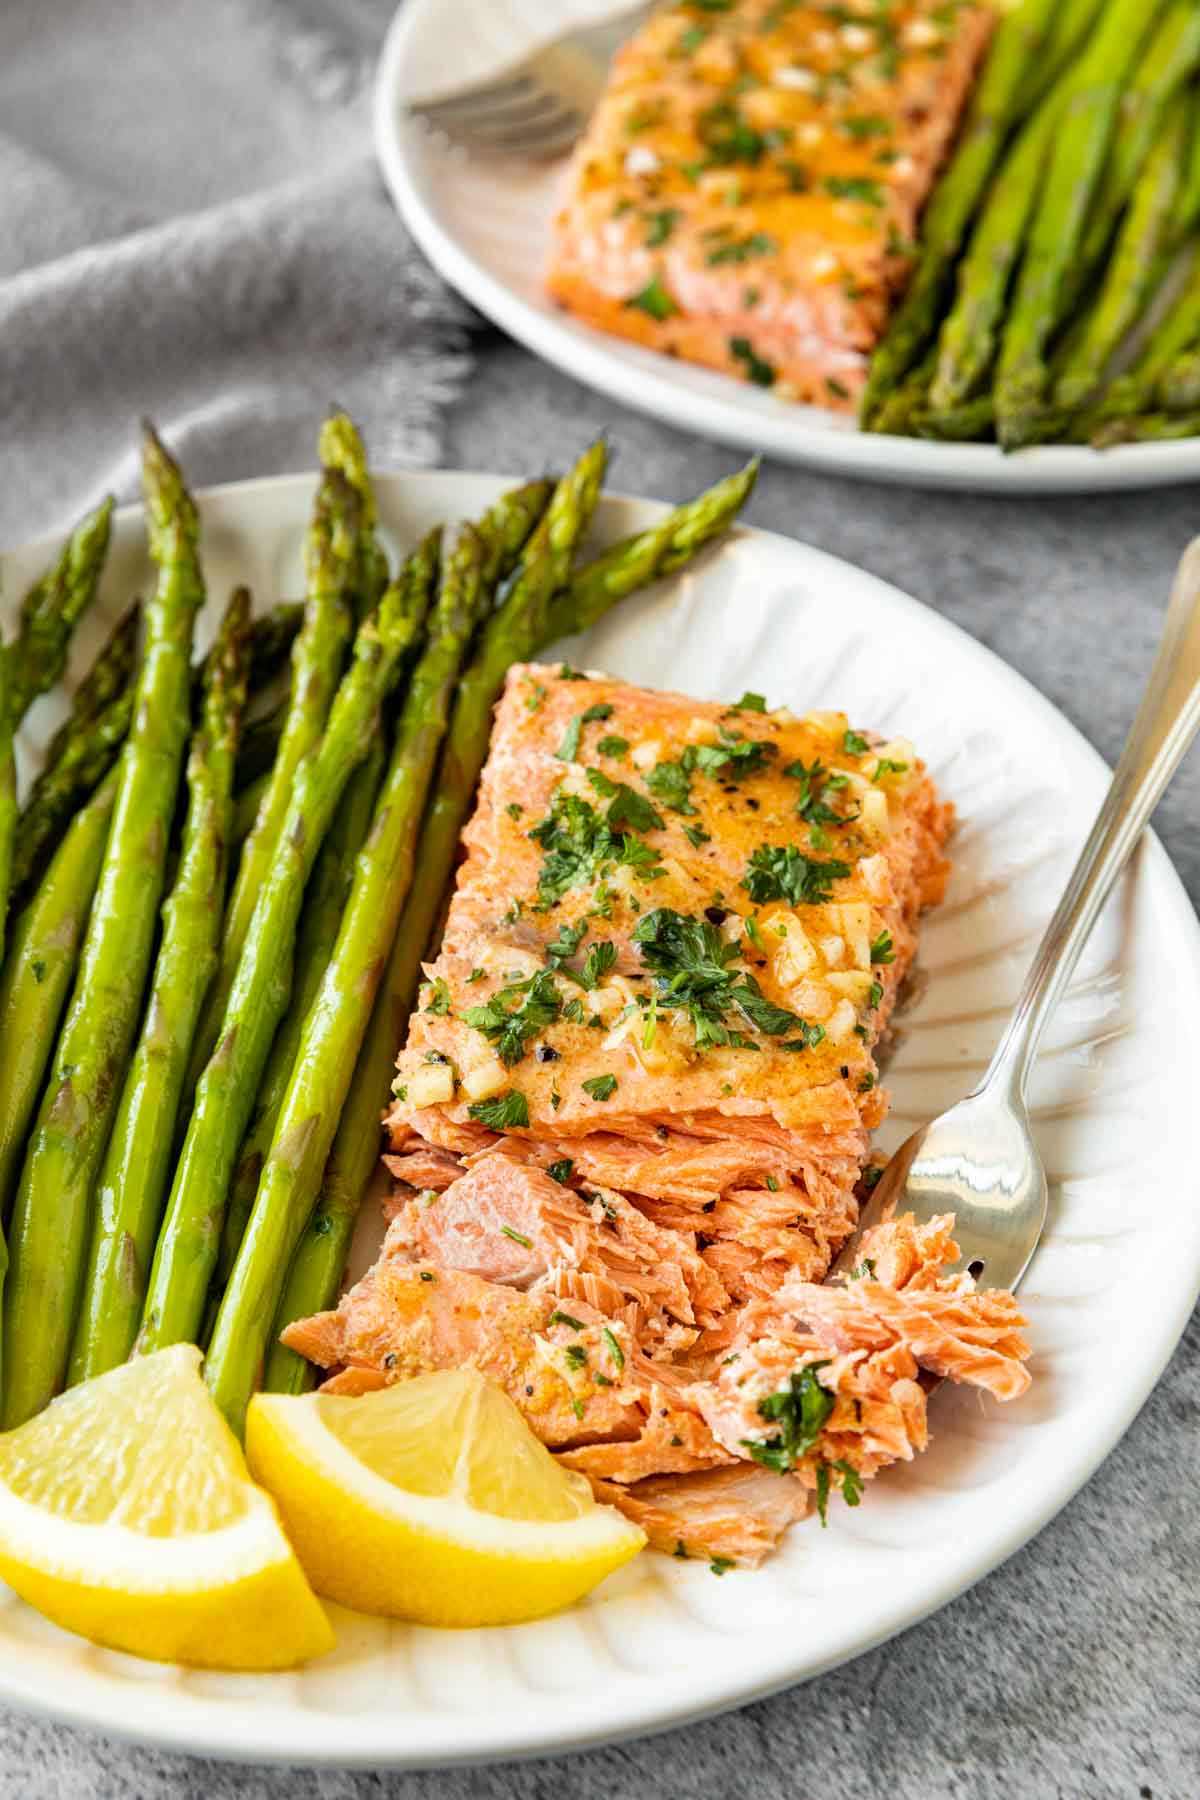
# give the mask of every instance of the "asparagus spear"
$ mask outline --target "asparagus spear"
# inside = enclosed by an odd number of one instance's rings
[[[117,622],[89,671],[76,690],[68,717],[50,740],[43,757],[42,773],[52,770],[81,732],[86,730],[128,686],[136,665],[141,606],[135,601]]]
[[[477,660],[459,680],[460,665],[485,601],[478,533],[465,527],[450,560],[428,649],[413,677],[368,846],[363,854],[334,955],[305,1027],[250,1221],[214,1327],[205,1375],[216,1402],[237,1431],[241,1429],[296,1242],[311,1211],[412,874],[421,815],[449,713],[451,721],[446,760],[453,762],[461,743],[453,731],[465,705],[472,724],[467,750],[472,761],[456,778],[472,792],[482,758],[475,755],[474,711],[483,681],[483,746],[485,751],[491,701],[508,665],[543,639],[553,594],[566,581],[573,550],[585,533],[595,507],[606,459],[603,443],[592,446],[559,484],[527,545],[505,601],[486,629]]]
[[[1054,390],[1054,406],[1072,412],[1086,405],[1100,385],[1108,365],[1150,299],[1160,251],[1170,232],[1178,201],[1190,125],[1187,105],[1181,101],[1169,112],[1149,163],[1138,182],[1098,294],[1060,371]]]
[[[251,625],[250,692],[255,691],[278,673],[284,664],[303,623],[304,608],[301,602],[280,602],[253,620]]]
[[[26,1139],[76,964],[104,854],[118,780],[114,770],[73,819],[37,891],[15,925],[10,950],[0,978],[0,1042],[19,1047],[19,1053],[0,1056],[0,1218],[7,1219]]]
[[[17,823],[13,868],[14,887],[20,895],[38,878],[53,848],[81,802],[92,793],[115,762],[127,738],[135,704],[136,688],[133,682],[70,740],[56,763],[38,775]]]
[[[1102,423],[1094,429],[1090,441],[1096,449],[1127,443],[1176,440],[1200,435],[1200,406],[1190,412],[1171,413],[1162,411],[1134,414]]]
[[[1181,356],[1200,345],[1200,243],[1193,248],[1184,280],[1179,292],[1130,369],[1111,382],[1093,409],[1079,418],[1072,433],[1089,442],[1105,426],[1120,419],[1149,413],[1159,408],[1159,384]]]
[[[669,514],[660,524],[621,541],[576,570],[550,606],[547,641],[589,628],[616,601],[637,588],[677,570],[731,525],[755,485],[760,459],[754,460]]]
[[[1200,223],[1200,124],[1195,122],[1187,171],[1181,198],[1176,228],[1177,241],[1182,242]],[[1197,96],[1193,87],[1192,98],[1194,108]]]
[[[1137,182],[1168,127],[1168,117],[1181,90],[1200,64],[1200,9],[1193,0],[1172,0],[1145,52],[1133,68],[1122,101],[1109,159],[1085,229],[1081,252],[1068,287],[1062,316],[1068,316],[1092,273],[1101,266],[1120,215],[1134,193]],[[1196,103],[1183,103],[1184,119]],[[1181,143],[1179,153],[1182,158],[1186,143]]]
[[[387,586],[388,572],[386,555],[376,537],[377,509],[373,487],[368,472],[365,447],[356,426],[344,411],[336,410],[326,420],[319,436],[319,456],[323,465],[340,471],[358,495],[360,503],[356,578],[357,614],[360,619],[376,608]]]
[[[189,663],[194,618],[203,598],[196,510],[176,466],[148,425],[144,428],[143,471],[150,550],[160,572],[146,615],[146,644],[138,680],[133,726],[121,764],[111,828],[75,984],[18,1187],[10,1237],[11,1262],[4,1322],[4,1427],[17,1426],[47,1403],[61,1385],[67,1360],[92,1190],[118,1098],[120,1072],[127,1062],[152,949],[170,830],[188,727]]]
[[[3,642],[0,636],[0,962],[3,958],[10,894],[12,882],[18,812],[12,711],[7,662]]]
[[[344,650],[351,628],[351,605],[356,568],[360,504],[358,495],[339,470],[325,470],[319,485],[306,548],[308,591],[304,623],[294,643],[291,693],[270,780],[254,827],[243,848],[225,922],[218,969],[197,1030],[184,1096],[190,1096],[213,1051],[256,905],[278,852],[284,822],[301,762],[322,734],[341,672]]]
[[[436,566],[437,538],[434,533],[409,561],[379,609],[357,631],[349,669],[339,685],[324,734],[297,771],[275,854],[257,901],[219,1025],[217,1046],[201,1075],[156,1248],[137,1347],[144,1352],[197,1338],[218,1249],[229,1180],[276,1029],[287,1007],[296,926],[308,877],[351,773],[366,754],[378,714],[399,660],[421,627]]]
[[[1032,112],[1075,59],[1095,25],[1097,16],[1108,0],[1060,0],[1054,19],[1039,56],[1032,60],[1027,72],[1028,82],[1025,94],[1026,114]]]
[[[1200,347],[1184,353],[1164,371],[1158,382],[1158,392],[1165,410],[1169,412],[1189,412],[1200,408]]]
[[[1003,334],[995,386],[997,437],[1007,449],[1026,443],[1037,422],[1050,376],[1046,350],[1061,313],[1064,288],[1079,252],[1091,205],[1104,166],[1130,70],[1162,6],[1162,0],[1111,0],[1072,76],[1073,90],[1050,144],[1047,165],[1037,172],[1038,192],[1025,253]]]
[[[351,777],[338,814],[320,853],[306,896],[298,933],[289,1010],[277,1030],[258,1092],[251,1126],[242,1144],[232,1176],[215,1276],[216,1293],[223,1291],[244,1233],[294,1062],[304,1023],[335,947],[354,872],[355,861],[368,833],[383,771],[385,751],[382,735],[377,733],[367,757]]]
[[[463,685],[475,694],[473,702],[458,705],[419,838],[412,886],[397,928],[387,969],[323,1175],[319,1197],[292,1259],[276,1320],[276,1335],[294,1320],[326,1308],[335,1297],[361,1201],[378,1158],[381,1115],[390,1097],[396,1053],[420,978],[422,958],[431,944],[486,751],[491,713],[504,674],[498,658],[490,660],[492,688],[481,675],[482,651]],[[619,545],[579,571],[551,611],[544,643],[522,643],[520,655],[529,655],[557,638],[587,629],[636,584],[610,578],[618,567],[628,572],[640,566],[647,582],[661,574],[661,562],[642,560],[642,547],[659,536],[655,530]],[[312,1384],[311,1364],[276,1341],[268,1354],[264,1382],[269,1391],[303,1392]],[[708,539],[704,532],[689,540],[681,530],[678,545],[680,560]],[[731,479],[745,497],[753,483],[755,463]],[[729,484],[720,484],[692,504],[702,517],[706,504]],[[688,507],[669,517],[680,524]]]
[[[51,568],[30,588],[22,604],[17,637],[7,650],[10,719],[15,728],[34,699],[54,686],[65,670],[70,640],[76,624],[95,596],[108,550],[113,502],[109,495],[75,527]]]
[[[187,767],[188,800],[177,874],[163,909],[162,935],[140,1039],[127,1072],[99,1180],[88,1264],[68,1373],[69,1384],[106,1372],[128,1357],[140,1317],[146,1273],[162,1211],[178,1107],[192,1035],[216,963],[236,745],[247,694],[250,658],[250,595],[242,587],[233,594],[207,662],[199,723],[192,740]]]
[[[231,846],[239,850],[251,833],[269,782],[269,771],[257,777],[236,795],[230,840]]]
[[[876,432],[882,405],[920,358],[934,335],[959,249],[1010,130],[1027,109],[1029,70],[1039,67],[1042,49],[1053,27],[1059,0],[1026,0],[1000,20],[956,152],[933,194],[924,217],[919,258],[906,294],[873,358],[860,413],[864,426]]]

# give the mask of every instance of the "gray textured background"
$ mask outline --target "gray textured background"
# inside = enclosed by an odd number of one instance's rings
[[[842,1670],[737,1714],[649,1741],[553,1762],[429,1775],[314,1774],[204,1764],[0,1713],[0,1798],[140,1796],[148,1800],[351,1800],[384,1794],[404,1800],[816,1800],[1199,1800],[1200,1787],[1200,1330],[1195,1323],[1140,1418],[1089,1486],[1029,1548],[935,1618]],[[362,80],[389,10],[388,0],[156,0],[89,9],[81,0],[5,0],[0,9],[0,156],[17,141],[29,182],[0,183],[0,226],[14,195],[28,203],[4,238],[8,267],[40,269],[0,288],[0,389],[4,375],[5,318],[28,319],[33,282],[95,284],[70,252],[132,229],[138,256],[170,262],[174,240],[144,236],[161,219],[334,163],[355,196],[354,221],[379,238],[359,282],[385,281],[393,254],[400,299],[427,298],[367,164]],[[1116,754],[1151,657],[1174,558],[1200,526],[1200,488],[1036,503],[873,488],[767,464],[748,518],[816,544],[893,581],[960,624],[1032,679],[1110,759]],[[603,427],[615,446],[614,485],[663,498],[682,497],[730,468],[733,454],[623,412],[483,329],[474,339],[475,371],[444,425],[445,465],[538,472]],[[381,345],[366,304],[357,348],[328,331],[331,366],[361,366],[353,400],[378,445],[395,423],[380,412],[408,339]],[[258,402],[215,412],[203,432],[167,406],[163,424],[190,439],[207,480],[265,467],[263,445],[241,431]],[[1195,902],[1200,896],[1200,757],[1192,756],[1160,812],[1158,826]],[[67,381],[37,421],[46,454],[72,455],[79,481],[106,462],[107,444],[84,431]],[[261,314],[252,361],[263,393],[319,271],[304,270]],[[190,105],[148,80],[198,20],[209,48],[188,66]],[[299,438],[270,440],[276,468],[309,461],[310,420]],[[33,483],[29,503],[53,524],[75,495]],[[50,232],[45,197],[57,179],[77,212]],[[207,125],[195,83],[220,102],[221,133],[198,150]],[[222,388],[220,333],[202,347],[204,382]],[[279,431],[307,405],[292,368]],[[275,84],[275,123],[261,116],[265,71]],[[168,168],[158,154],[179,136],[185,152]],[[104,14],[103,42],[79,42]],[[131,413],[145,401],[133,388],[119,397]],[[129,46],[111,44],[118,14]],[[8,366],[17,393],[23,358]],[[320,388],[322,366],[303,376]]]

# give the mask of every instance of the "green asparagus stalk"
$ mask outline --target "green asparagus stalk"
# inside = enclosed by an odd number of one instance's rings
[[[235,796],[235,801],[230,842],[232,848],[240,849],[251,833],[270,779],[269,770],[253,780]]]
[[[477,658],[469,679],[473,700],[457,709],[418,842],[412,886],[397,929],[387,969],[323,1176],[317,1205],[307,1221],[290,1266],[276,1320],[275,1337],[291,1322],[327,1308],[335,1299],[359,1208],[379,1156],[381,1116],[390,1099],[396,1054],[421,976],[421,963],[433,938],[486,751],[492,710],[504,674],[498,658],[491,661],[492,688],[480,676],[482,658]],[[662,566],[642,561],[640,548],[627,561],[616,553],[640,544],[636,537],[585,566],[553,607],[544,644],[521,644],[520,655],[530,655],[557,638],[585,630],[631,590],[632,583],[594,578],[599,569],[642,567],[644,579],[655,580]],[[275,1340],[268,1355],[263,1385],[270,1391],[300,1393],[312,1385],[312,1366],[304,1359]],[[753,464],[737,478],[748,493],[755,472]]]
[[[251,622],[250,691],[254,692],[275,676],[284,665],[303,623],[305,609],[301,602],[279,602]]]
[[[194,618],[203,598],[196,510],[174,463],[147,424],[144,431],[143,476],[151,555],[159,566],[157,588],[146,613],[146,643],[138,680],[134,722],[121,763],[111,828],[75,983],[18,1187],[10,1236],[11,1261],[4,1319],[4,1426],[13,1428],[42,1408],[59,1389],[65,1372],[94,1183],[119,1095],[119,1077],[128,1060],[153,946],[169,836],[188,729],[190,656]]]
[[[18,813],[13,723],[7,662],[3,641],[0,637],[0,963],[3,959],[10,895],[12,886]]]
[[[388,570],[386,555],[376,536],[377,505],[368,470],[365,447],[356,426],[346,413],[339,410],[332,413],[325,421],[319,437],[319,455],[323,466],[339,470],[358,495],[360,503],[356,577],[357,615],[360,619],[374,610],[387,586]]]
[[[1120,215],[1133,196],[1141,174],[1169,128],[1168,113],[1181,110],[1186,120],[1195,107],[1194,95],[1174,109],[1173,104],[1200,64],[1200,9],[1193,0],[1172,0],[1145,52],[1133,68],[1122,99],[1112,147],[1087,224],[1074,278],[1070,280],[1062,316],[1069,314],[1092,273],[1101,266]],[[1181,159],[1189,141],[1186,137],[1178,148]]]
[[[874,355],[861,409],[863,426],[877,432],[881,407],[923,354],[935,333],[960,247],[1010,131],[1027,110],[1030,73],[1041,65],[1041,53],[1054,24],[1060,0],[1024,0],[999,22],[957,150],[935,190],[925,213],[918,261],[906,294]]]
[[[1200,408],[1200,347],[1182,354],[1159,378],[1158,391],[1164,410],[1171,412],[1189,412]]]
[[[250,659],[250,595],[243,587],[234,592],[208,659],[198,727],[193,737],[187,764],[188,801],[176,878],[163,908],[162,935],[140,1039],[126,1075],[99,1181],[83,1298],[68,1370],[69,1385],[103,1373],[128,1358],[141,1314],[146,1276],[165,1197],[177,1113],[192,1036],[217,959],[236,743],[247,696]]]
[[[320,989],[322,977],[333,953],[354,874],[355,862],[369,829],[384,769],[385,747],[381,733],[376,735],[366,759],[355,771],[316,864],[305,898],[298,934],[289,1010],[277,1030],[259,1089],[251,1124],[240,1150],[232,1176],[215,1276],[215,1292],[223,1292],[244,1234],[290,1076],[307,1014]]]
[[[42,761],[42,773],[52,770],[81,732],[85,732],[128,687],[136,666],[141,606],[135,601],[117,622],[89,671],[80,684],[73,698],[69,715],[50,740]]]
[[[552,603],[548,621],[548,641],[586,629],[620,599],[639,587],[676,571],[729,527],[754,488],[760,460],[755,457],[750,463],[670,513],[660,524],[623,540],[576,570]]]
[[[219,967],[207,999],[196,1036],[185,1089],[185,1107],[215,1047],[256,904],[279,852],[282,832],[300,765],[323,731],[340,678],[345,648],[352,626],[352,605],[357,565],[360,499],[339,470],[325,470],[319,483],[306,549],[308,594],[303,625],[293,645],[291,693],[270,780],[252,832],[244,844],[224,926]]]
[[[1072,435],[1091,442],[1105,427],[1115,421],[1155,412],[1160,406],[1160,384],[1179,359],[1194,348],[1200,348],[1200,243],[1193,247],[1182,287],[1130,369],[1112,381],[1090,412],[1079,416]]]
[[[1076,59],[1095,26],[1097,16],[1108,0],[1060,0],[1051,27],[1039,56],[1031,62],[1028,72],[1028,84],[1025,92],[1026,116],[1033,111],[1049,91]]]
[[[80,804],[93,792],[116,761],[127,738],[135,704],[136,688],[132,680],[121,694],[70,739],[56,763],[44,770],[36,779],[17,823],[13,868],[14,887],[19,896],[25,894],[41,874],[49,856]]]
[[[436,568],[438,541],[434,533],[409,561],[379,609],[357,631],[350,665],[338,688],[323,736],[298,768],[274,856],[257,901],[219,1025],[215,1051],[202,1072],[157,1243],[137,1345],[142,1352],[197,1339],[217,1255],[230,1178],[276,1030],[287,1008],[296,928],[309,875],[354,768],[363,760],[399,660],[420,630]]]
[[[69,645],[75,626],[95,597],[106,558],[110,535],[113,500],[109,495],[74,528],[53,565],[29,590],[22,604],[17,637],[7,650],[10,719],[15,729],[34,699],[55,685],[65,670]]]
[[[1182,242],[1200,223],[1200,121],[1196,120],[1197,102],[1200,96],[1194,86],[1191,91],[1194,125],[1187,171],[1179,208],[1176,230],[1177,241]]]
[[[7,1220],[26,1140],[77,961],[103,859],[117,785],[115,770],[73,819],[39,887],[15,925],[10,950],[0,978],[0,1044],[19,1046],[19,1053],[0,1056],[0,1219]]]
[[[1134,414],[1100,424],[1093,431],[1090,441],[1095,448],[1101,449],[1121,444],[1177,440],[1200,435],[1200,406],[1190,412],[1171,413],[1162,411]]]
[[[1038,195],[1030,226],[1028,243],[1003,333],[995,386],[997,437],[1005,449],[1021,446],[1037,426],[1050,376],[1047,352],[1052,333],[1061,318],[1064,290],[1080,251],[1090,209],[1104,166],[1131,71],[1164,0],[1110,0],[1087,49],[1072,73],[1073,90],[1048,147],[1048,162],[1037,173]]]
[[[879,435],[913,435],[915,418],[929,405],[930,388],[936,364],[933,350],[914,368],[888,397],[879,410],[874,428]]]
[[[210,1391],[235,1430],[241,1431],[293,1252],[312,1208],[412,876],[418,828],[448,716],[452,719],[448,755],[456,753],[453,728],[471,688],[474,663],[460,680],[461,663],[485,601],[478,533],[464,527],[450,560],[428,649],[413,677],[370,839],[362,857],[333,958],[308,1017],[253,1210],[215,1325],[205,1368]],[[544,638],[553,594],[565,584],[574,549],[586,531],[597,501],[607,455],[599,443],[561,480],[529,540],[506,599],[485,630],[478,660],[486,671],[487,694],[493,697],[508,664]],[[468,788],[473,789],[479,766],[473,755]],[[485,750],[489,715],[485,709],[483,728]]]
[[[1054,391],[1054,406],[1071,412],[1081,408],[1095,395],[1111,360],[1150,300],[1161,250],[1171,231],[1179,196],[1190,129],[1188,106],[1181,101],[1168,113],[1150,161],[1139,180],[1098,293],[1058,375]],[[1200,44],[1200,11],[1196,11]]]
[[[908,429],[917,437],[939,441],[964,442],[985,440],[991,435],[994,423],[994,409],[991,394],[984,394],[947,412],[934,412],[930,410],[915,410],[908,422]]]

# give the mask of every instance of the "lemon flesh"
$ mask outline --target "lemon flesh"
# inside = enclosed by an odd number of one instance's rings
[[[159,1660],[240,1671],[291,1667],[333,1647],[333,1633],[279,1525],[272,1501],[250,1481],[240,1448],[200,1380],[200,1353],[190,1346],[176,1346],[130,1363],[72,1389],[27,1423],[0,1437],[0,1574],[18,1594],[54,1622],[108,1647]]]
[[[427,1375],[360,1397],[256,1395],[247,1422],[247,1457],[253,1475],[273,1494],[303,1567],[317,1591],[359,1610],[437,1625],[478,1626],[511,1623],[543,1616],[580,1598],[645,1545],[645,1535],[611,1508],[597,1505],[584,1478],[557,1465],[507,1396],[471,1369]]]

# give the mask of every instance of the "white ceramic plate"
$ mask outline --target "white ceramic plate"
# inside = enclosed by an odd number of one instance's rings
[[[1194,1143],[1194,1071],[1200,1058],[1200,933],[1177,878],[1157,842],[1147,842],[1055,1022],[1035,1079],[1034,1120],[1053,1185],[1049,1227],[1022,1294],[1030,1315],[1036,1383],[1024,1401],[1000,1408],[972,1390],[940,1391],[931,1407],[934,1442],[928,1454],[872,1483],[860,1509],[833,1508],[827,1532],[805,1524],[761,1571],[713,1577],[706,1565],[646,1554],[571,1613],[519,1628],[447,1634],[337,1613],[338,1650],[297,1674],[229,1677],[146,1665],[66,1636],[0,1590],[0,1698],[101,1728],[200,1753],[316,1763],[417,1765],[568,1749],[667,1726],[749,1700],[854,1656],[940,1606],[1024,1543],[1068,1500],[1125,1430],[1173,1349],[1200,1285],[1200,1211]],[[896,1105],[885,1143],[964,1092],[981,1070],[1034,943],[1106,785],[1101,761],[1044,700],[985,649],[906,596],[845,564],[779,536],[743,530],[682,578],[632,602],[570,650],[574,660],[710,699],[756,688],[774,704],[844,706],[858,723],[912,736],[962,814],[953,884],[922,940],[929,987],[908,1015],[889,1079]],[[221,601],[235,578],[250,580],[259,605],[299,590],[299,548],[313,483],[295,475],[212,490],[201,500],[209,591]],[[397,543],[410,543],[435,520],[477,513],[503,485],[490,476],[436,474],[380,478],[381,513]],[[75,656],[76,674],[126,597],[148,581],[137,508],[122,511],[100,603]],[[645,525],[662,511],[646,502],[606,499],[597,522],[600,541]],[[4,593],[15,598],[45,560],[45,546],[4,559]],[[47,701],[31,717],[27,748],[42,740],[56,714]]]
[[[389,32],[378,73],[375,102],[375,142],[385,179],[411,232],[444,278],[523,345],[594,388],[682,429],[803,464],[858,477],[922,486],[1043,494],[1163,485],[1195,478],[1200,471],[1200,438],[1095,451],[1086,447],[1049,446],[1007,456],[993,445],[943,444],[859,432],[851,420],[814,407],[792,405],[747,384],[606,336],[575,320],[548,302],[540,287],[561,166],[467,156],[431,133],[405,110],[409,99],[432,99],[472,80],[486,78],[558,32],[620,10],[609,0],[490,0],[406,0]]]

